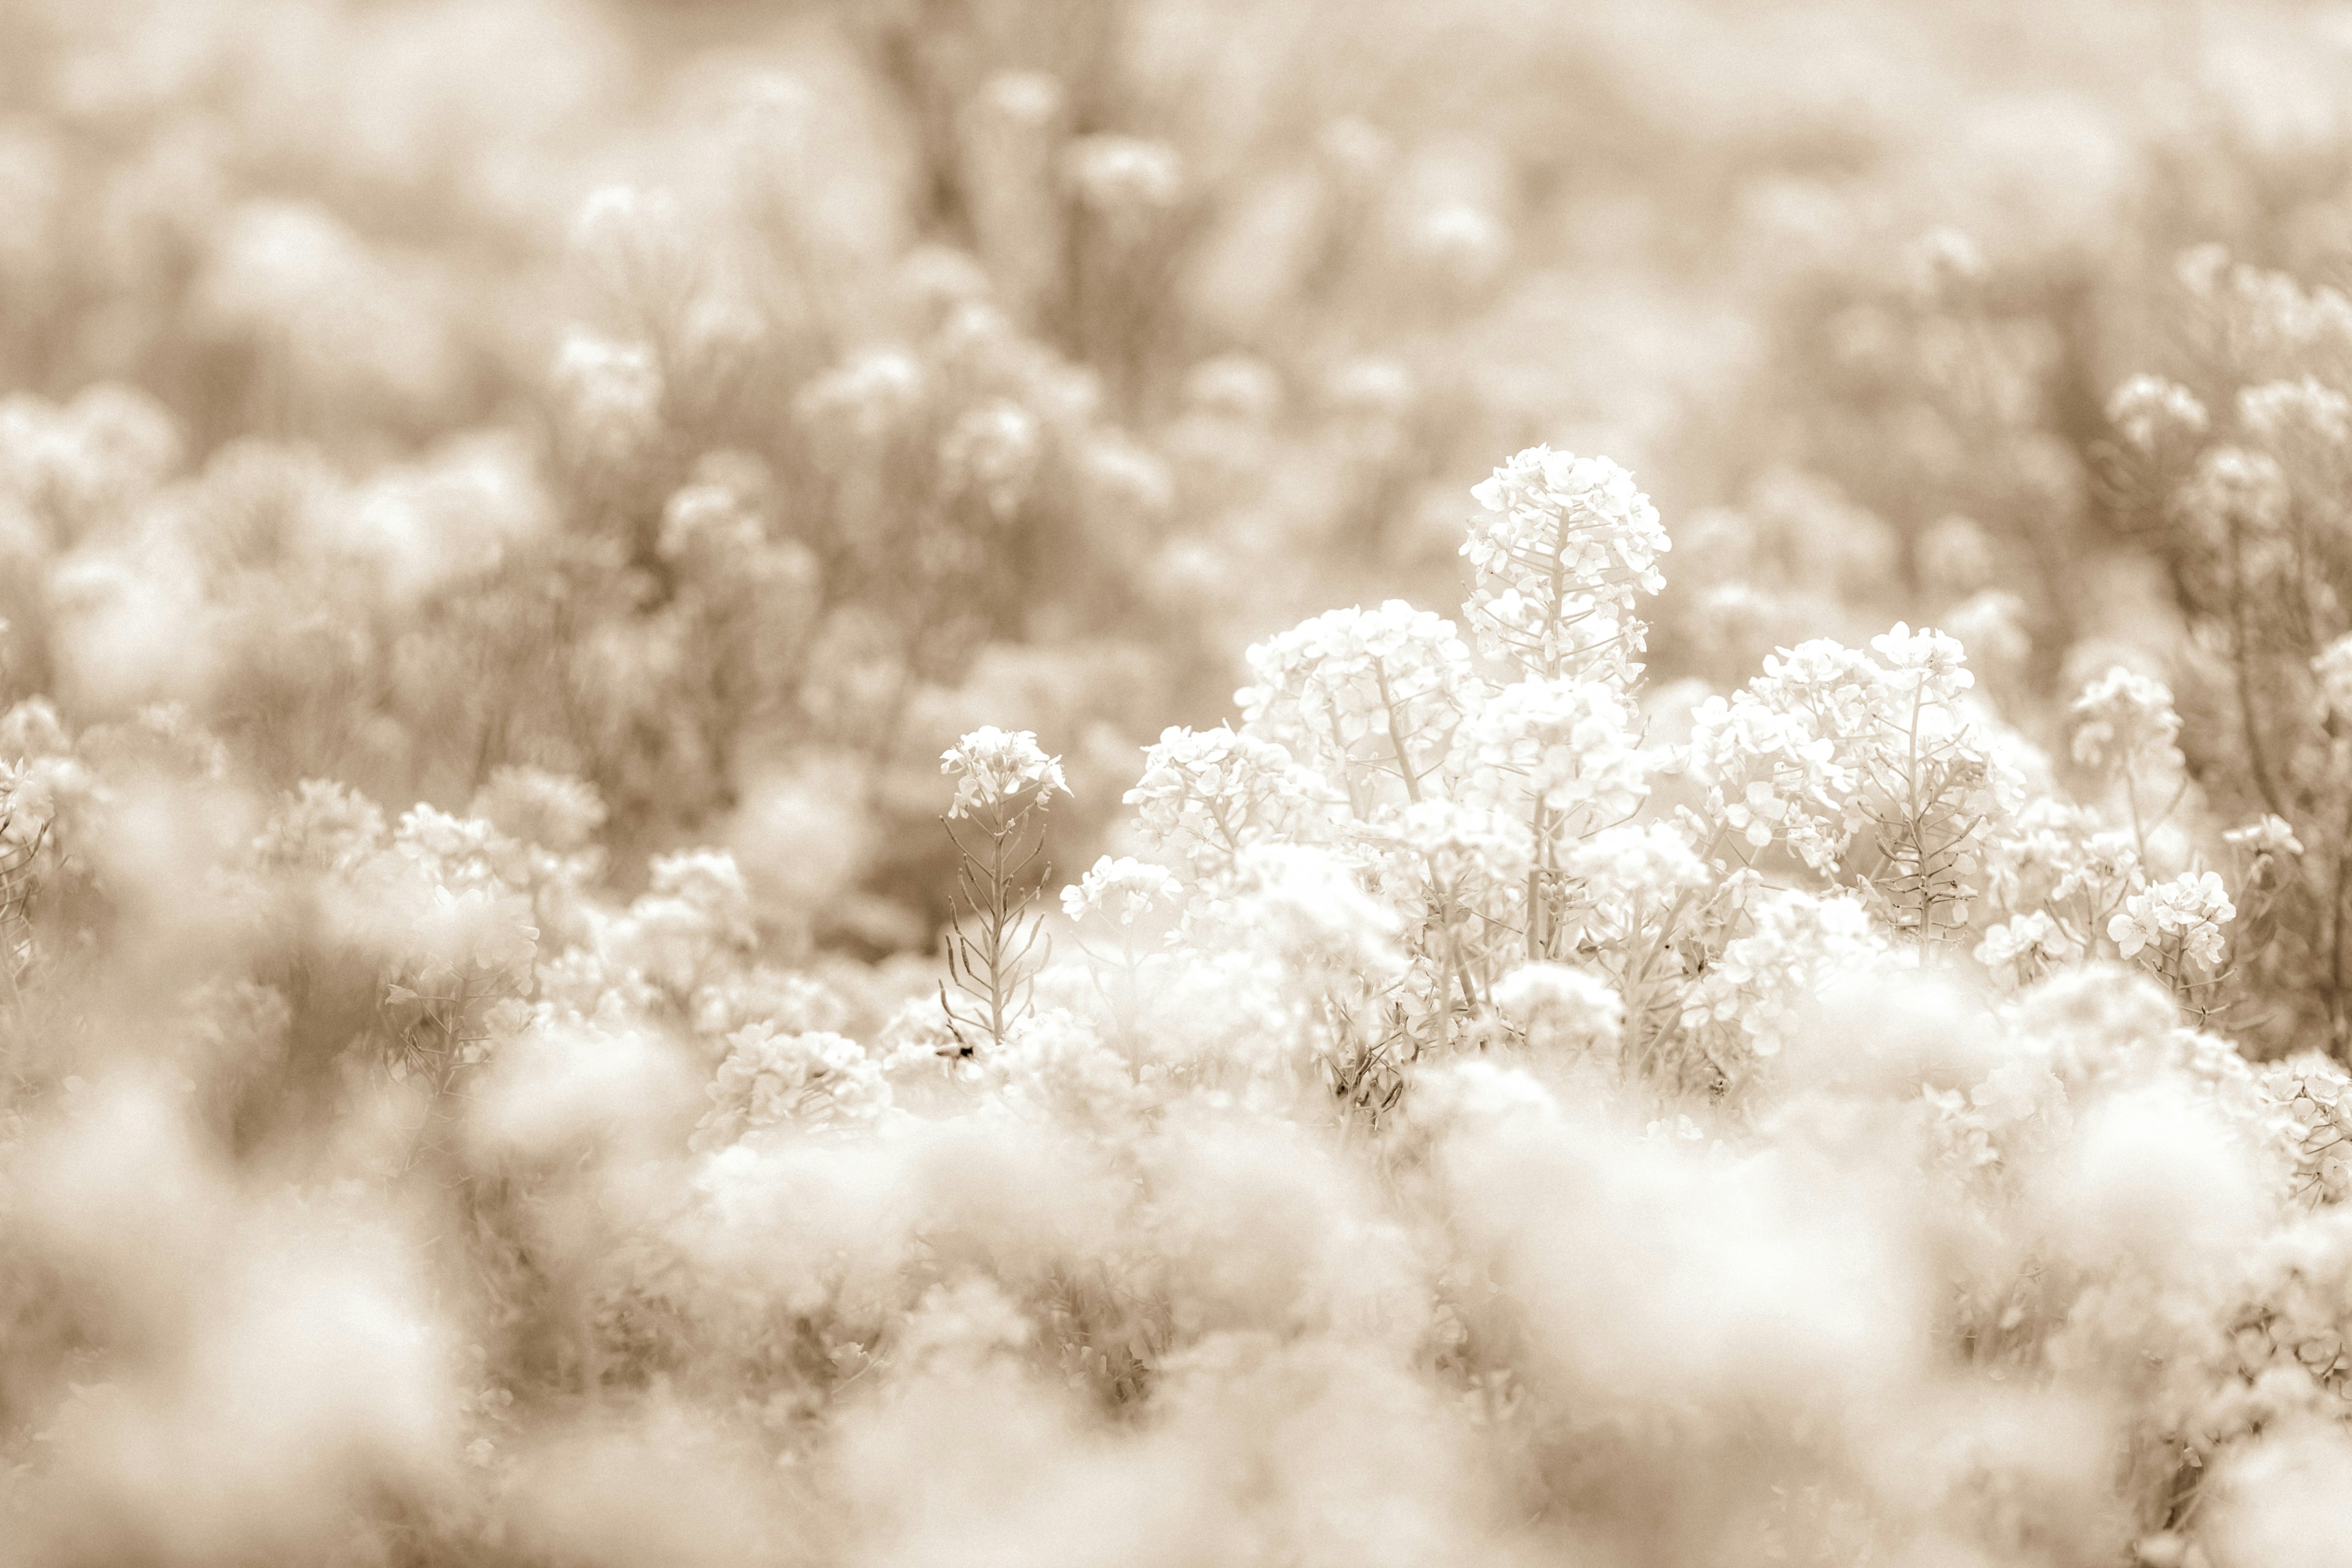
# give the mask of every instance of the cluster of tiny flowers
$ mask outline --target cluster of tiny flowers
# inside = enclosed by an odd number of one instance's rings
[[[1730,942],[1688,994],[1682,1016],[1685,1029],[1736,1032],[1758,1058],[1777,1056],[1797,1038],[1811,1000],[1830,980],[1873,961],[1885,951],[1885,943],[1861,901],[1843,894],[1821,897],[1794,890],[1765,893],[1751,901],[1752,930]]]
[[[1465,607],[1483,655],[1542,676],[1587,672],[1625,679],[1638,668],[1631,659],[1645,647],[1645,632],[1634,610],[1640,595],[1657,595],[1664,584],[1658,561],[1672,546],[1655,509],[1624,468],[1604,458],[1582,458],[1540,446],[1518,453],[1472,490],[1484,511],[1473,518],[1462,552],[1474,569],[1474,589]]]
[[[1820,638],[1767,658],[1762,674],[1729,699],[1711,699],[1695,715],[1689,772],[1706,790],[1701,822],[1712,843],[1761,850],[1779,839],[1818,876],[1834,877],[1857,836],[1867,830],[1878,860],[1863,862],[1858,872],[1875,906],[1896,924],[1922,935],[1964,922],[1991,828],[2023,804],[2024,781],[1966,706],[1973,679],[1957,639],[1899,623],[1862,651]]]
[[[2293,381],[2280,381],[2242,389],[2238,396],[2238,415],[2241,425],[2272,448],[2314,447],[2323,450],[2339,449],[2352,442],[2352,399],[2307,375]]]
[[[966,734],[941,756],[941,773],[956,780],[956,788],[947,812],[951,818],[965,818],[1042,802],[1054,795],[1069,793],[1059,759],[1043,752],[1033,731],[1007,731],[987,725]]]
[[[1065,915],[1073,921],[1100,920],[1120,928],[1133,927],[1140,920],[1166,911],[1181,898],[1181,884],[1169,868],[1129,857],[1104,857],[1075,885],[1064,889],[1060,898]]]
[[[1431,878],[1442,887],[1459,890],[1471,882],[1512,885],[1524,877],[1534,859],[1535,846],[1528,825],[1517,816],[1447,799],[1433,798],[1410,805],[1396,817],[1388,837],[1420,861]]]
[[[1542,809],[1556,830],[1571,837],[1632,816],[1649,794],[1648,767],[1639,746],[1633,709],[1617,689],[1599,681],[1535,678],[1503,686],[1486,700],[1458,731],[1455,766],[1459,770],[1458,798],[1524,815],[1530,803]]]
[[[1659,918],[1714,881],[1707,868],[1682,832],[1670,823],[1627,824],[1602,830],[1573,847],[1561,858],[1560,873],[1572,890],[1571,913],[1590,939],[1602,945],[1624,942],[1649,921]]]
[[[1278,744],[1338,781],[1364,769],[1399,773],[1411,791],[1444,763],[1468,702],[1473,679],[1468,653],[1451,621],[1392,599],[1373,610],[1352,608],[1328,612],[1248,650],[1248,662],[1255,680],[1236,694],[1248,733]]]
[[[1223,726],[1204,731],[1170,727],[1147,752],[1140,778],[1123,798],[1136,812],[1137,827],[1147,846],[1181,852],[1196,875],[1209,875],[1253,844],[1271,840],[1312,839],[1312,822],[1338,804],[1330,785],[1317,773],[1297,765],[1285,747]]]
[[[2069,710],[2074,726],[2070,748],[2076,762],[2102,772],[2177,764],[2179,757],[2175,743],[2181,727],[2170,690],[2163,682],[2117,665],[2086,687]]]
[[[1964,647],[1958,639],[1927,626],[1915,630],[1899,621],[1889,631],[1872,637],[1870,645],[1888,673],[1890,685],[1925,703],[1948,706],[1974,686],[1974,676],[1966,667]]]
[[[2106,411],[2108,422],[2140,453],[2151,456],[2168,444],[2202,437],[2210,423],[2205,407],[2186,387],[2152,374],[2137,374],[2122,384],[2110,397]]]
[[[2004,989],[2013,990],[2029,984],[2052,970],[2081,959],[2085,950],[2076,936],[2046,910],[2036,910],[1990,926],[1973,953]]]
[[[1690,755],[1691,774],[1707,788],[1707,816],[1720,822],[1753,849],[1764,849],[1780,835],[1816,870],[1827,870],[1843,852],[1844,834],[1837,826],[1835,801],[1849,789],[1850,772],[1838,763],[1835,739],[1819,733],[1805,714],[1777,709],[1751,688],[1727,698],[1711,697],[1696,711]]]
[[[2222,837],[2230,846],[2257,856],[2294,857],[2303,854],[2304,847],[2289,823],[2274,814],[2266,814],[2253,823],[2225,831]]]
[[[889,1110],[892,1093],[879,1066],[857,1042],[828,1030],[782,1034],[772,1022],[750,1025],[728,1037],[728,1053],[707,1091],[713,1103],[697,1125],[690,1146],[698,1152],[715,1152],[749,1138],[782,1130],[810,1130],[843,1123],[871,1122]]]
[[[2352,1196],[2352,1079],[2342,1064],[2315,1052],[2269,1065],[2263,1076],[2268,1097],[2286,1121],[2280,1130],[2288,1142],[2296,1163],[2295,1190],[2312,1202],[2340,1203]]]
[[[1497,1010],[1523,1033],[1531,1047],[1545,1052],[1591,1050],[1604,1055],[1614,1052],[1624,1023],[1624,1000],[1605,979],[1585,968],[1552,963],[1530,963],[1515,970],[1494,986],[1493,1002]]]
[[[2108,934],[2127,960],[2152,947],[2164,951],[2178,947],[2191,963],[2207,971],[2219,968],[2223,959],[2226,926],[2238,913],[2221,878],[2215,872],[2186,872],[2128,896],[2123,910],[2109,921]]]

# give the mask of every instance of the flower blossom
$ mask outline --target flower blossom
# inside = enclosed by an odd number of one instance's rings
[[[1635,670],[1629,657],[1646,647],[1646,629],[1633,612],[1638,595],[1661,593],[1664,579],[1656,563],[1672,546],[1654,507],[1624,468],[1606,458],[1581,458],[1539,445],[1518,453],[1472,490],[1485,513],[1473,519],[1462,551],[1476,575],[1466,608],[1483,656],[1517,664],[1533,675],[1554,676],[1586,668],[1622,681]]]
[[[1528,1042],[1538,1049],[1594,1049],[1605,1055],[1615,1050],[1622,1032],[1625,1008],[1622,997],[1603,977],[1586,969],[1550,962],[1523,964],[1497,982],[1492,994],[1496,1009],[1526,1033]]]
[[[1074,922],[1096,916],[1119,927],[1128,927],[1175,900],[1181,889],[1177,878],[1166,868],[1130,857],[1100,858],[1077,884],[1064,888],[1060,897],[1065,914]]]
[[[1536,678],[1505,686],[1486,700],[1462,727],[1457,739],[1456,765],[1463,770],[1457,798],[1523,815],[1537,805],[1572,835],[1631,816],[1648,795],[1647,768],[1638,743],[1634,711],[1615,687],[1597,681]]]
[[[2210,419],[2203,405],[2186,387],[2153,374],[2137,374],[2122,384],[2110,397],[2106,410],[2108,421],[2137,451],[2147,456],[2170,440],[2203,435]]]
[[[2237,915],[2221,878],[2216,872],[2186,872],[2128,897],[2123,910],[2111,919],[2107,931],[2125,958],[2133,958],[2148,947],[2179,945],[2191,962],[2205,969],[2218,968],[2223,957],[2223,927]]]
[[[1001,811],[1034,794],[1040,803],[1055,793],[1070,794],[1058,757],[1046,755],[1038,745],[1034,731],[1005,731],[994,726],[986,726],[965,734],[955,746],[941,754],[941,773],[957,779],[957,786],[947,814],[951,818],[968,818],[984,812]]]
[[[1469,705],[1473,679],[1467,651],[1452,623],[1397,599],[1371,610],[1353,608],[1328,612],[1248,650],[1247,658],[1256,682],[1236,693],[1248,733],[1279,743],[1310,765],[1349,783],[1352,768],[1397,774],[1411,795],[1445,760],[1456,727]]]
[[[2168,763],[2177,757],[2174,745],[2181,727],[2170,690],[2163,682],[2117,665],[2086,687],[2069,710],[2075,721],[2071,751],[2078,763],[2101,770],[2130,768],[2142,760]]]

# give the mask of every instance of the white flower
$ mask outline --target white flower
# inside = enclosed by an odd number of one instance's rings
[[[1043,804],[1054,794],[1070,794],[1058,758],[1047,755],[1038,747],[1034,731],[1008,732],[991,725],[964,734],[956,746],[942,753],[941,773],[957,779],[957,787],[947,814],[952,818],[966,818],[983,811],[999,811],[1035,793],[1035,804]]]
[[[2135,957],[2147,948],[2178,943],[2191,962],[2206,969],[2217,968],[2222,961],[2225,926],[2237,913],[2217,872],[2187,872],[2127,898],[2124,910],[2110,920],[2108,932],[2126,959]]]
[[[2148,456],[2168,441],[2203,435],[2210,422],[2206,409],[2186,388],[2158,376],[2140,374],[2123,383],[2111,396],[2106,410],[2108,420],[2133,447]]]
[[[1075,922],[1094,916],[1126,928],[1178,899],[1181,889],[1178,879],[1168,868],[1128,857],[1115,858],[1105,856],[1076,885],[1064,888],[1061,897],[1063,910]]]
[[[1496,983],[1492,993],[1496,1010],[1525,1032],[1530,1044],[1539,1048],[1598,1049],[1605,1054],[1617,1048],[1624,1016],[1624,1000],[1605,979],[1589,970],[1550,962],[1523,964]]]
[[[1617,688],[1599,681],[1535,678],[1505,686],[1478,707],[1457,736],[1458,798],[1524,816],[1539,803],[1555,832],[1570,837],[1631,816],[1648,795],[1647,766],[1639,745],[1634,711]]]
[[[2304,852],[2304,847],[2285,820],[2273,814],[2266,814],[2253,823],[2224,832],[2224,842],[2255,855],[2298,856]]]
[[[1654,508],[1626,470],[1606,458],[1581,458],[1539,446],[1520,452],[1472,490],[1485,512],[1472,520],[1461,552],[1474,567],[1475,584],[1465,609],[1484,656],[1515,662],[1528,673],[1549,677],[1584,670],[1622,680],[1636,669],[1631,658],[1646,647],[1646,629],[1633,612],[1638,595],[1661,592],[1664,579],[1656,563],[1672,546]]]
[[[829,1031],[781,1034],[774,1025],[763,1021],[736,1031],[728,1040],[729,1052],[708,1091],[713,1104],[698,1122],[690,1144],[697,1152],[713,1152],[752,1134],[789,1127],[811,1128],[876,1121],[889,1110],[893,1096],[879,1064],[856,1041]]]
[[[1370,611],[1360,607],[1328,612],[1250,649],[1246,658],[1256,680],[1235,694],[1250,734],[1276,742],[1319,771],[1355,788],[1352,769],[1393,774],[1404,782],[1410,795],[1444,763],[1471,700],[1473,681],[1468,652],[1452,623],[1396,599]]]
[[[2069,709],[2075,724],[2071,748],[2076,762],[2099,769],[2131,769],[2143,763],[2164,764],[2178,760],[2174,746],[2181,725],[2169,690],[2163,683],[2118,665],[2087,687]]]
[[[1989,970],[2004,988],[2012,989],[2032,982],[2048,970],[2083,957],[2083,945],[2047,912],[2036,910],[1991,926],[1974,951],[1974,957]]]
[[[1171,726],[1148,752],[1142,776],[1123,800],[1137,809],[1138,826],[1147,846],[1181,849],[1196,875],[1205,876],[1230,865],[1233,858],[1254,842],[1311,839],[1338,801],[1332,787],[1318,774],[1297,765],[1284,747],[1221,726],[1205,731]]]
[[[1923,690],[1937,700],[1950,701],[1973,686],[1975,678],[1965,667],[1965,650],[1958,640],[1927,626],[1914,634],[1905,622],[1897,622],[1888,632],[1871,638],[1871,647],[1909,690]]]

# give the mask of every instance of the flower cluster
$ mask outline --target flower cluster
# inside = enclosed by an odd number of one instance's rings
[[[2183,874],[2128,896],[2123,910],[2109,922],[2108,934],[2126,959],[2149,949],[2177,952],[2199,970],[2217,969],[2223,961],[2224,929],[2238,913],[2220,876],[2212,871]]]
[[[1647,641],[1635,608],[1642,595],[1657,595],[1664,585],[1659,561],[1672,544],[1656,510],[1626,470],[1606,458],[1575,456],[1539,446],[1518,453],[1473,489],[1483,511],[1473,519],[1462,552],[1474,570],[1474,590],[1464,609],[1485,656],[1540,677],[1589,673],[1629,680]]]
[[[1358,608],[1328,612],[1248,650],[1254,681],[1236,695],[1247,735],[1276,744],[1361,797],[1376,778],[1394,778],[1409,801],[1420,798],[1423,781],[1447,760],[1473,679],[1468,653],[1451,622],[1393,599],[1370,611]]]
[[[947,811],[951,817],[971,817],[1017,810],[1069,791],[1058,759],[1043,752],[1033,731],[1008,732],[988,725],[965,735],[941,756],[941,772],[956,780],[955,793]]]

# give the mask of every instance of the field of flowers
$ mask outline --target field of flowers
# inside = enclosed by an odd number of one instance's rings
[[[2352,1518],[2352,6],[2248,0],[0,0],[0,1568],[639,1568],[643,1566],[2345,1568]]]

